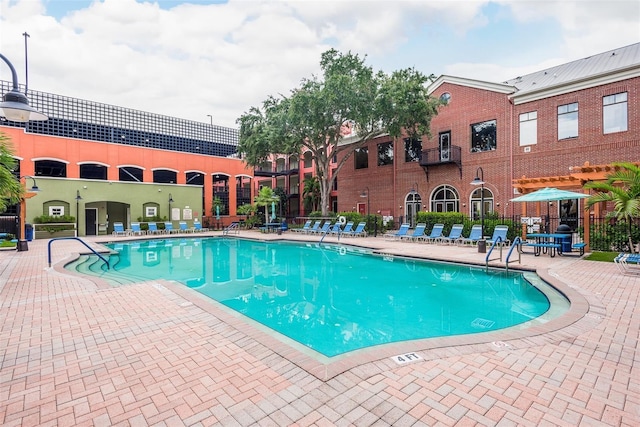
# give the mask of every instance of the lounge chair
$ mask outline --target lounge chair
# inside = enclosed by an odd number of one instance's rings
[[[507,237],[508,230],[508,226],[504,225],[497,225],[494,229],[493,236],[487,240],[487,243],[492,246],[495,245],[507,246],[510,244],[510,240]]]
[[[164,222],[164,233],[167,234],[172,234],[178,232],[178,230],[174,229],[173,226],[172,222]]]
[[[321,234],[321,235],[326,233],[329,232],[331,225],[331,221],[325,221],[321,228],[320,228],[315,231],[311,231],[311,234]]]
[[[472,226],[472,228],[468,237],[463,237],[459,238],[457,243],[467,245],[465,244],[473,245],[477,243],[483,237],[483,233],[482,226],[478,224]]]
[[[621,253],[613,259],[615,263],[621,273],[623,274],[640,275],[640,254]]]
[[[290,231],[295,232],[305,233],[310,229],[312,222],[312,220],[307,220],[303,226],[302,228],[294,228],[290,229]]]
[[[193,232],[200,232],[209,231],[208,228],[203,228],[201,223],[199,222],[194,222],[192,229]]]
[[[426,223],[418,223],[415,228],[412,234],[408,234],[400,237],[400,240],[416,241],[421,238],[424,237],[424,233],[426,228]]]
[[[148,225],[148,229],[147,234],[152,235],[158,234],[162,234],[162,230],[161,230],[157,228],[157,224],[154,222],[149,222]]]
[[[114,222],[114,226],[112,234],[115,236],[127,236],[128,234],[124,227],[123,223],[119,222]]]
[[[315,221],[312,227],[311,227],[303,233],[307,234],[311,234],[314,233],[319,230],[322,221]]]
[[[352,232],[354,223],[353,221],[350,221],[346,223],[344,228],[342,231],[342,235],[344,235]]]
[[[329,228],[328,234],[332,234],[338,235],[342,232],[341,223],[338,221],[332,225],[330,229]]]
[[[396,232],[390,233],[386,233],[383,237],[387,240],[398,240],[402,238],[402,236],[406,236],[410,226],[410,224],[404,222]]]
[[[145,234],[145,231],[141,229],[140,223],[134,222],[136,223],[131,223],[131,229],[130,234],[136,236],[141,236]]]
[[[186,222],[184,221],[180,221],[179,224],[179,232],[185,233],[189,233],[194,231],[193,229],[189,228],[188,227]]]
[[[456,242],[462,238],[462,232],[464,227],[463,224],[453,224],[448,236],[443,236],[438,239],[436,243],[448,244],[452,244]]]
[[[434,224],[430,234],[419,239],[428,243],[434,243],[443,237],[444,224],[440,223],[438,224]]]
[[[356,227],[356,229],[348,231],[347,230],[343,231],[343,235],[345,236],[354,237],[366,237],[367,233],[365,229],[366,225],[366,222],[360,222]]]

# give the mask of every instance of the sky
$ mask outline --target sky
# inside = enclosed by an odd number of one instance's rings
[[[236,120],[253,106],[258,107],[271,95],[279,97],[300,86],[301,80],[318,74],[321,54],[331,48],[364,56],[366,65],[386,73],[413,67],[425,74],[448,75],[497,83],[584,57],[640,42],[640,0],[466,0],[415,1],[391,0],[183,0],[0,0],[0,52],[14,65],[21,85],[28,81],[29,89],[228,127],[238,128]],[[0,80],[11,80],[9,68],[0,62]]]

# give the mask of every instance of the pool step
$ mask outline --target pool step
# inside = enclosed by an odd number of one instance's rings
[[[110,266],[109,270],[101,259],[94,255],[82,255],[76,260],[66,265],[65,268],[83,274],[99,277],[104,280],[108,281],[111,285],[116,286],[129,284],[147,280],[147,278],[129,274],[122,274],[118,272],[116,267],[120,260],[119,254],[114,253],[106,257]]]

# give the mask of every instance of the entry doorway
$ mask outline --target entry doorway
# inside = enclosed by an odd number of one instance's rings
[[[406,214],[405,223],[409,223],[412,228],[415,227],[416,223],[417,213],[421,211],[421,207],[422,201],[420,194],[412,190],[406,197],[405,202],[405,212]]]
[[[98,213],[97,209],[93,208],[85,208],[85,236],[93,236],[97,235],[97,217]]]

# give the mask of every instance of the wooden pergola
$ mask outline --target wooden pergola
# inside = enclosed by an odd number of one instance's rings
[[[584,192],[583,185],[590,181],[604,181],[610,173],[622,169],[611,164],[601,165],[591,165],[588,161],[581,166],[570,167],[568,175],[531,178],[524,176],[521,178],[513,180],[513,187],[521,195],[529,193],[546,187],[550,187],[579,192]],[[583,216],[584,220],[584,234],[585,252],[590,250],[590,240],[591,216],[589,212]],[[600,215],[601,204],[597,204],[593,206],[593,213],[596,217]],[[522,215],[527,217],[527,203],[522,203]],[[541,205],[539,201],[536,204],[536,215],[541,216]],[[640,162],[630,162],[638,166],[640,166]]]

